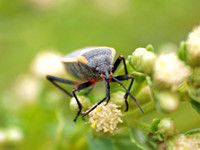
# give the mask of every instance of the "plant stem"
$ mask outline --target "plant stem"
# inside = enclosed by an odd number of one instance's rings
[[[142,106],[143,111],[144,109],[144,114],[141,113],[139,109],[129,112],[127,112],[125,116],[124,115],[123,120],[124,120],[128,123],[127,124],[131,123],[137,119],[138,119],[144,115],[146,115],[154,111],[155,109],[155,105],[153,101],[150,101],[150,102]]]

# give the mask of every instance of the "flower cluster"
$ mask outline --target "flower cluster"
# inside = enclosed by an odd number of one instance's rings
[[[200,26],[196,27],[193,31],[193,32],[190,33],[186,42],[187,44],[187,61],[190,65],[195,66],[200,66]]]
[[[139,73],[143,73],[141,76],[145,76],[148,77],[150,82],[148,82],[154,99],[158,105],[157,105],[162,111],[167,112],[171,112],[177,109],[179,105],[179,96],[177,92],[180,85],[186,81],[191,74],[191,71],[189,67],[184,64],[184,62],[179,59],[177,55],[173,52],[169,53],[164,53],[158,56],[153,52],[153,50],[152,46],[147,46],[147,48],[139,48],[134,51],[132,55],[130,64],[132,65],[135,70],[135,71],[140,72],[136,75],[140,77]],[[143,81],[146,79],[143,77],[145,79],[141,80]],[[138,77],[135,79],[137,80]]]
[[[199,144],[200,144],[196,138],[192,136],[179,135],[176,139],[175,144],[174,142],[173,150],[200,150],[200,148]]]
[[[162,111],[167,112],[171,112],[177,109],[179,105],[180,98],[178,92],[177,92],[179,87],[183,82],[187,80],[187,79],[191,74],[190,68],[184,64],[184,62],[179,59],[175,53],[168,53],[166,54],[161,54],[158,58],[155,63],[154,69],[153,80],[154,90],[156,94],[155,95],[155,99],[159,105]]]
[[[117,124],[120,122],[122,123],[121,117],[122,115],[121,110],[117,109],[120,107],[110,102],[107,105],[106,102],[103,102],[94,110],[89,114],[89,122],[91,125],[91,127],[96,129],[96,131],[100,131],[113,133],[113,131],[117,128]]]
[[[168,87],[179,86],[191,73],[189,67],[188,67],[179,59],[175,53],[169,53],[167,54],[161,54],[156,61],[154,69],[154,80],[157,86],[159,86],[159,88],[163,88],[163,86]]]

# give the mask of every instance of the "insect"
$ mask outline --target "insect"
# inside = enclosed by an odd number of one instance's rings
[[[87,82],[80,82],[72,81],[65,79],[49,75],[45,77],[53,84],[68,95],[68,96],[72,97],[74,96],[78,105],[79,109],[75,118],[74,121],[76,121],[81,112],[82,108],[82,106],[79,100],[76,95],[76,92],[86,88],[90,87],[88,91],[85,93],[87,94],[92,90],[95,84],[96,83],[103,80],[106,90],[106,97],[104,98],[100,101],[93,107],[84,114],[81,116],[84,117],[88,114],[104,101],[107,100],[107,101],[106,105],[109,101],[110,99],[110,82],[115,82],[119,84],[124,88],[126,92],[124,96],[126,107],[125,111],[128,111],[128,100],[127,102],[128,95],[133,99],[142,113],[144,113],[138,102],[133,96],[130,92],[134,79],[132,75],[128,74],[127,65],[126,67],[125,59],[123,55],[120,55],[116,60],[113,66],[112,64],[116,53],[115,49],[108,47],[93,47],[89,48],[86,48],[75,51],[67,55],[61,60],[64,64],[67,71],[71,73],[73,75]],[[113,75],[118,67],[121,61],[122,62],[123,62],[124,67],[125,75],[117,76],[114,77]],[[57,82],[67,84],[75,85],[76,87],[72,89],[72,94],[59,85]],[[129,85],[128,89],[120,82],[128,79],[132,80],[131,81]]]

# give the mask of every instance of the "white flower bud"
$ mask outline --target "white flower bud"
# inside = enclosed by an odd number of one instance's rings
[[[122,111],[117,108],[120,107],[116,105],[111,102],[110,102],[106,105],[105,106],[106,102],[103,102],[95,109],[90,113],[89,114],[89,123],[91,123],[91,127],[96,129],[96,131],[110,132],[111,133],[117,128],[117,124],[120,122],[124,122],[121,119],[122,113],[120,112]]]
[[[163,88],[176,87],[182,83],[191,73],[189,67],[186,66],[182,61],[178,59],[177,55],[174,53],[169,53],[167,54],[161,54],[158,58],[155,63],[154,72],[154,83],[157,88]]]
[[[193,66],[199,66],[200,68],[200,26],[197,27],[190,33],[186,42],[187,44],[187,60],[188,64],[192,65]]]
[[[156,95],[156,97],[158,101],[158,103],[161,109],[165,112],[172,112],[176,110],[178,108],[179,104],[179,96],[175,93],[173,93],[169,91],[159,91]]]
[[[56,75],[61,75],[65,73],[65,69],[63,65],[60,60],[61,59],[61,55],[59,53],[51,51],[42,51],[44,52],[40,52],[33,61],[31,68],[31,71],[38,77],[44,78],[47,74]]]
[[[162,134],[165,138],[166,137],[173,136],[176,132],[176,126],[173,120],[169,118],[165,118],[161,120],[158,125],[158,133]]]
[[[83,111],[88,109],[91,105],[91,103],[89,99],[87,97],[83,96],[77,96],[78,99],[82,106]],[[70,106],[71,110],[76,111],[76,112],[80,110],[79,109],[76,99],[74,98],[75,97],[71,98],[70,102]]]
[[[36,78],[30,75],[21,75],[14,85],[13,88],[14,93],[16,97],[17,98],[19,99],[22,105],[31,105],[36,103],[37,102],[37,98],[41,89],[41,82]]]
[[[152,72],[155,61],[157,57],[155,53],[148,51],[144,48],[138,48],[133,52],[132,57],[132,63],[136,71],[146,73],[150,75]]]
[[[0,145],[3,145],[6,141],[6,135],[4,130],[0,130]]]
[[[24,137],[24,136],[21,130],[17,128],[9,128],[11,129],[7,129],[6,133],[7,141],[11,143],[18,143],[22,141]]]
[[[119,91],[116,92],[111,94],[110,99],[110,101],[119,106],[121,106],[125,105],[125,102],[124,98],[125,92]]]

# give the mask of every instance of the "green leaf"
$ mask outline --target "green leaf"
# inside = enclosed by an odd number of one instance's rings
[[[114,150],[114,145],[112,141],[109,137],[98,138],[96,137],[92,137],[91,133],[87,138],[89,146],[91,150]]]
[[[197,129],[193,129],[186,132],[185,135],[190,135],[198,133],[200,133],[200,128],[195,128]]]
[[[150,44],[149,43],[146,47],[146,50],[149,51],[154,52],[154,47]]]
[[[124,150],[122,149],[127,150],[140,150],[137,146],[130,141],[130,138],[122,138],[124,139],[120,138],[122,139],[118,139],[114,141],[115,149],[116,150]]]
[[[152,132],[156,132],[158,129],[158,124],[160,123],[160,119],[159,118],[155,118],[154,120],[153,118],[153,121],[150,127],[150,128]]]
[[[193,108],[200,114],[200,103],[197,102],[192,100],[190,103],[191,103]]]
[[[178,51],[178,55],[179,59],[180,59],[185,62],[186,62],[186,58],[187,46],[185,42],[183,41],[182,43],[181,41],[180,48]]]
[[[131,141],[141,149],[144,150],[154,150],[158,149],[152,146],[154,145],[150,144],[149,138],[148,140],[147,134],[146,136],[142,131],[143,130],[137,129],[132,126],[130,129],[130,135]]]
[[[187,91],[189,92],[188,93],[191,99],[196,102],[199,103],[200,103],[200,99],[199,94],[198,92],[200,92],[192,89],[191,89]]]

